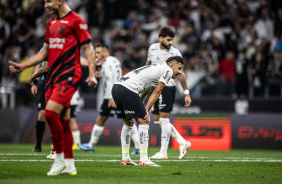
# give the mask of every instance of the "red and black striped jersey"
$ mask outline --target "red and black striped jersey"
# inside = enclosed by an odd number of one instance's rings
[[[73,86],[77,88],[79,85],[82,75],[82,71],[80,63],[80,49],[81,45],[91,42],[91,39],[86,21],[80,17],[77,13],[72,11],[68,13],[68,14],[61,18],[54,17],[48,21],[47,26],[45,38],[45,42],[49,44],[49,58],[48,56],[49,64],[50,86],[51,87],[56,83],[66,83]]]

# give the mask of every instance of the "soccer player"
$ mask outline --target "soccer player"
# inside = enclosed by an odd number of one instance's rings
[[[33,80],[33,82],[31,86],[31,92],[34,96],[35,95],[39,93],[38,106],[38,116],[36,126],[36,145],[33,151],[34,152],[41,152],[42,150],[41,146],[42,142],[43,135],[45,130],[45,120],[46,122],[45,115],[45,94],[44,77],[42,77],[37,80]],[[34,73],[35,73],[42,67],[43,63],[43,62],[35,66]]]
[[[165,63],[158,64],[154,64],[142,67],[132,71],[122,77],[119,81],[115,83],[112,89],[112,95],[114,99],[115,103],[117,107],[117,117],[122,119],[124,123],[121,134],[122,154],[122,158],[121,165],[138,165],[132,161],[129,155],[130,140],[131,134],[131,130],[134,123],[134,119],[138,122],[139,126],[139,130],[138,132],[139,136],[140,156],[139,166],[159,166],[148,159],[147,150],[148,150],[149,138],[148,132],[149,132],[150,117],[149,112],[150,109],[159,97],[163,89],[167,83],[171,78],[175,79],[182,71],[183,62],[182,58],[178,56],[174,56],[167,59]],[[153,88],[154,90],[151,95],[145,109],[143,102],[148,94]],[[139,96],[140,92],[142,94]]]
[[[74,94],[71,99],[70,106],[71,104],[70,115],[70,127],[71,129],[74,142],[72,148],[74,150],[78,150],[81,149],[77,146],[81,144],[80,133],[79,128],[76,120],[76,116],[78,108],[77,107],[79,103],[79,97],[80,99],[79,90],[77,90]],[[29,78],[29,83],[33,86],[37,86],[34,84],[38,82],[36,79],[44,75],[44,83],[45,89],[49,89],[49,80],[48,76],[49,68],[49,61],[45,61],[40,63],[41,64],[36,66],[34,74]],[[88,66],[88,63],[86,59],[82,57],[80,57],[80,61],[81,65],[86,66]],[[53,149],[47,157],[47,158],[51,159],[55,159],[55,150]],[[44,106],[43,107],[43,113],[45,114],[45,104],[47,104],[49,97],[50,96],[46,95],[45,100],[43,99]],[[43,136],[44,130],[42,133],[41,137]],[[44,117],[44,123],[45,121],[45,116]],[[43,97],[44,95],[46,93],[43,93]],[[38,106],[42,106],[41,104]],[[38,68],[36,67],[39,66]]]
[[[72,135],[69,124],[70,118],[70,102],[71,98],[79,86],[82,75],[82,71],[80,63],[80,49],[82,48],[85,52],[89,67],[89,75],[86,80],[89,87],[97,87],[97,81],[95,77],[95,56],[87,24],[78,14],[72,11],[67,5],[64,0],[45,0],[44,3],[45,7],[50,14],[56,15],[48,21],[46,30],[45,41],[42,51],[39,52],[22,65],[11,61],[9,61],[10,65],[9,68],[12,73],[18,73],[27,68],[35,65],[40,62],[48,59],[49,63],[50,87],[50,96],[45,111],[45,116],[51,132],[53,145],[56,152],[56,156],[53,164],[50,170],[47,174],[49,176],[64,174],[76,175],[77,173],[76,168],[74,163],[72,146],[73,142]]]
[[[168,159],[167,151],[171,135],[179,144],[180,152],[179,159],[183,159],[186,155],[187,151],[191,145],[191,143],[183,138],[171,123],[169,118],[172,110],[175,97],[176,88],[174,79],[171,79],[166,85],[163,90],[162,93],[152,109],[152,113],[154,114],[154,123],[161,127],[161,148],[159,152],[149,158],[156,159]],[[178,56],[182,57],[180,51],[172,46],[173,41],[175,36],[174,32],[171,28],[167,27],[163,27],[159,33],[159,38],[160,42],[153,44],[149,47],[147,60],[146,65],[161,63],[165,62],[169,57],[174,56]],[[185,106],[187,107],[191,105],[191,100],[185,77],[183,69],[178,78],[181,84],[184,91],[185,97]]]
[[[83,144],[80,147],[80,149],[89,152],[94,152],[95,145],[97,144],[102,134],[104,129],[104,125],[109,117],[116,115],[116,106],[114,101],[112,97],[111,90],[115,82],[119,80],[122,76],[122,70],[120,61],[116,57],[110,56],[108,45],[100,44],[95,47],[96,58],[104,59],[104,62],[99,64],[101,67],[101,71],[98,72],[98,66],[97,69],[97,73],[96,78],[101,77],[104,90],[104,98],[103,102],[101,106],[99,115],[96,120],[96,124],[93,127],[89,143]],[[135,146],[134,154],[139,152],[139,148],[137,131],[136,124],[133,132],[132,130],[132,136]]]

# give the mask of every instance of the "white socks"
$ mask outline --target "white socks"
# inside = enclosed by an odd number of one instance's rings
[[[122,153],[122,160],[128,160],[129,158],[129,152],[131,137],[131,131],[132,127],[125,125],[123,125],[121,133],[121,137]]]
[[[139,125],[139,138],[140,154],[140,160],[143,161],[148,160],[148,153],[147,155],[149,140],[149,125],[144,124],[140,124],[142,125]]]
[[[74,144],[81,144],[80,133],[80,131],[78,130],[74,131],[72,131],[72,133]]]
[[[64,152],[60,153],[56,153],[55,158],[56,161],[64,161]]]
[[[136,124],[134,122],[134,124],[131,131],[131,137],[134,143],[134,147],[135,149],[139,149],[139,143],[138,136],[138,132]]]
[[[169,120],[169,118],[160,118],[161,126],[161,148],[160,152],[164,155],[167,155],[167,151],[170,139],[171,130],[171,126],[170,126],[171,124]]]
[[[99,126],[95,124],[92,130],[91,137],[89,143],[89,147],[93,149],[94,146],[98,143],[99,139],[101,136],[103,132],[104,128],[104,126]]]
[[[66,165],[66,168],[72,169],[75,168],[74,159],[72,158],[73,159],[67,158],[69,159],[65,159],[64,161]]]
[[[180,146],[185,144],[186,142],[186,141],[175,128],[172,124],[170,124],[171,130],[171,137],[175,139],[179,144]]]

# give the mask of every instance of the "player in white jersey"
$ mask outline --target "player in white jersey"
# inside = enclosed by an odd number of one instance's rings
[[[148,159],[147,153],[149,141],[149,129],[150,119],[149,110],[158,99],[163,89],[167,83],[171,78],[176,78],[182,71],[183,61],[181,57],[175,56],[167,59],[166,63],[150,65],[139,68],[130,72],[121,78],[121,80],[115,83],[112,89],[112,95],[114,99],[115,103],[117,107],[117,117],[122,119],[124,123],[121,134],[122,154],[122,158],[121,165],[138,165],[132,161],[129,155],[130,140],[131,134],[131,130],[135,119],[139,125],[139,129],[138,133],[139,135],[140,157],[139,166],[159,166]],[[154,89],[147,104],[145,108],[143,102],[145,100],[148,94],[152,89]]]
[[[176,140],[179,144],[180,152],[179,159],[183,159],[185,156],[191,144],[190,142],[185,140],[170,122],[170,114],[173,108],[173,104],[174,102],[176,89],[175,86],[176,85],[174,79],[171,79],[166,85],[162,92],[158,101],[154,105],[152,112],[154,114],[155,124],[161,127],[161,150],[151,157],[149,158],[156,159],[167,159],[167,151],[169,143],[170,136]],[[178,56],[182,57],[180,51],[172,46],[172,43],[174,39],[174,32],[170,27],[165,27],[161,29],[159,34],[160,42],[153,44],[149,47],[147,60],[146,65],[161,63],[165,62],[168,58],[174,56]],[[184,91],[185,97],[185,105],[186,107],[190,106],[191,100],[185,77],[183,70],[178,78],[181,84]]]
[[[102,64],[101,62],[101,72],[96,72],[98,73],[97,78],[101,78],[104,90],[104,98],[103,102],[101,106],[99,115],[96,120],[96,124],[93,127],[89,143],[79,145],[80,149],[89,152],[94,152],[95,145],[97,144],[103,132],[105,123],[110,116],[114,116],[116,113],[116,106],[112,97],[111,90],[114,83],[122,77],[122,70],[120,61],[116,57],[110,56],[109,49],[107,45],[100,44],[102,45],[96,45],[95,50],[96,58],[105,58],[105,62]],[[138,139],[137,128],[135,124],[134,128],[135,132],[132,132],[132,138],[135,145],[135,152],[139,152],[139,148]],[[97,65],[97,70],[99,68]]]

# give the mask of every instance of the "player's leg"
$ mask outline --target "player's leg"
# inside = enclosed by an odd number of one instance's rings
[[[149,123],[147,123],[144,119],[140,118],[136,119],[137,123],[138,121],[139,127],[139,139],[140,153],[140,157],[139,166],[159,166],[151,161],[148,157],[148,153],[149,139]]]
[[[139,111],[135,111],[135,109],[131,107],[135,107],[139,105],[135,102],[136,99],[141,101],[142,106],[144,106],[138,94],[135,93],[120,85],[115,84],[112,89],[112,95],[116,105],[117,118],[121,118],[122,119],[124,124],[123,125],[121,133],[122,158],[120,165],[138,165],[132,161],[129,155],[129,151],[131,138],[131,131],[134,121],[133,117],[129,114],[125,114],[125,112],[135,112],[139,113]]]
[[[54,84],[51,90],[50,94],[50,98],[47,104],[45,112],[45,116],[51,132],[53,145],[56,152],[55,160],[51,169],[47,174],[48,176],[61,174],[62,171],[65,166],[70,167],[74,164],[72,146],[73,140],[71,131],[69,126],[70,114],[70,102],[72,97],[76,90],[75,88],[69,85],[65,84]],[[66,165],[64,158],[69,159]],[[62,174],[73,174],[66,172]]]
[[[70,108],[64,108],[64,109],[61,114],[60,120],[62,124],[64,132],[63,139],[64,157],[65,158],[64,160],[66,167],[60,174],[76,175],[77,174],[74,161],[73,152],[72,148],[73,142],[72,132],[70,126]]]
[[[131,132],[131,138],[134,144],[134,151],[130,154],[140,154],[139,146],[138,133],[137,127],[135,123],[134,122]]]
[[[43,88],[45,86],[41,86],[40,91],[40,95],[38,103],[38,116],[36,126],[36,140],[37,142],[34,150],[32,151],[35,152],[41,152],[41,145],[43,137],[43,136],[45,129],[45,120],[46,122],[45,115],[45,92]]]
[[[131,138],[131,133],[132,127],[134,123],[134,119],[129,120],[124,118],[123,117],[123,122],[124,122],[121,133],[121,137],[122,153],[122,160],[120,164],[121,165],[138,165],[132,161],[129,155],[130,144]]]
[[[179,144],[179,150],[180,152],[179,159],[183,159],[186,155],[187,151],[190,147],[191,146],[191,142],[190,141],[186,141],[181,135],[175,128],[172,123],[171,125],[170,123],[171,131],[171,137],[175,139]]]
[[[99,115],[96,121],[96,123],[93,128],[91,135],[91,140],[90,138],[89,146],[92,148],[96,147],[95,146],[98,142],[103,132],[104,128],[104,126],[106,122],[109,117],[110,116],[107,116]]]
[[[174,104],[175,88],[173,87],[165,87],[162,92],[162,93],[159,98],[159,105],[158,103],[159,111],[159,125],[161,128],[161,148],[159,152],[149,158],[156,159],[167,159],[167,151],[170,139],[171,130],[170,125],[170,121],[169,116],[170,118],[170,113],[172,110],[173,102]]]
[[[50,170],[47,174],[48,176],[57,175],[62,171],[65,166],[64,160],[63,143],[63,138],[64,132],[63,127],[60,121],[59,117],[64,108],[64,106],[54,101],[50,100],[49,100],[46,107],[45,113],[45,117],[50,129],[53,146],[53,147],[56,152],[55,159],[53,164]]]
[[[38,113],[38,117],[36,125],[36,140],[37,142],[34,150],[32,151],[35,152],[41,152],[41,147],[43,136],[45,129],[45,111],[44,109],[40,109]]]
[[[71,129],[74,142],[72,147],[74,151],[75,150],[79,150],[79,147],[77,145],[81,144],[80,133],[78,125],[76,119],[77,109],[77,105],[71,105],[70,116],[70,127]]]
[[[161,112],[160,110],[159,115],[160,113],[160,118],[161,136],[161,147],[160,151],[156,153],[156,154],[149,158],[156,159],[167,159],[167,152],[169,144],[171,131],[170,122],[170,118],[169,120],[170,114],[170,112]]]

